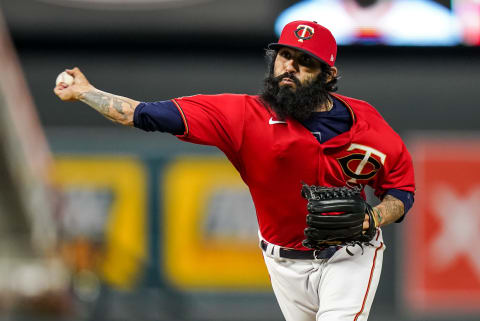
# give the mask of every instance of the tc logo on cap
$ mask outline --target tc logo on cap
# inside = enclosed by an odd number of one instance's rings
[[[314,31],[313,27],[306,25],[298,25],[296,30],[294,32],[295,36],[297,37],[299,42],[304,42],[302,41],[310,39],[313,37]]]

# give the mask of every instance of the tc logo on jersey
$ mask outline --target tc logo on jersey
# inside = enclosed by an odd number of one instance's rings
[[[313,37],[314,31],[313,27],[311,27],[307,25],[298,25],[296,30],[294,31],[295,35],[298,39],[299,42],[304,42],[302,41],[310,39]]]
[[[356,144],[351,144],[347,151],[358,151],[337,159],[345,174],[350,178],[347,182],[353,183],[357,183],[357,180],[368,180],[374,177],[385,161],[386,155],[383,153],[373,148],[364,145]]]

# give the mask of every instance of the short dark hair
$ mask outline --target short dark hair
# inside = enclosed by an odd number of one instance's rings
[[[338,90],[337,84],[339,77],[338,75],[333,76],[333,69],[327,64],[323,62],[318,60],[321,65],[321,72],[317,78],[318,80],[325,83],[325,87],[328,92],[334,92]],[[267,49],[265,54],[265,58],[267,63],[267,76],[273,74],[275,60],[278,53],[278,50],[271,49]],[[327,78],[331,77],[331,80],[327,82]]]

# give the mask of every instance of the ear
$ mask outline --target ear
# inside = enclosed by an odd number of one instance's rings
[[[333,66],[331,68],[330,66],[331,73],[327,79],[327,82],[331,80],[335,77],[337,76],[338,72],[338,71],[337,67]]]

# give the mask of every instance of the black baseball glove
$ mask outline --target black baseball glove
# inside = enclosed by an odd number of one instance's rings
[[[328,187],[303,184],[301,192],[303,197],[308,200],[307,208],[308,212],[306,219],[307,223],[307,227],[304,231],[306,238],[303,242],[303,246],[313,249],[322,249],[329,246],[335,245],[344,246],[368,244],[375,235],[377,226],[372,207],[361,197],[361,187]],[[369,229],[363,232],[363,223],[365,219],[365,214],[369,215]],[[347,246],[347,251],[351,254]]]

